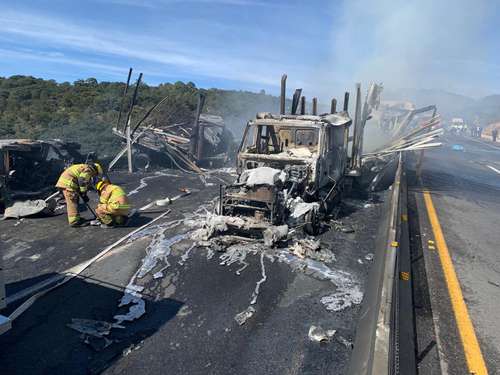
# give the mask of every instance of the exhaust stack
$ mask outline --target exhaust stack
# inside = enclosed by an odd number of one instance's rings
[[[348,111],[349,101],[349,92],[345,92],[344,99],[343,107],[343,111],[346,112]]]
[[[302,96],[300,102],[300,113],[301,115],[305,115],[306,101],[306,97],[304,96]]]
[[[291,113],[292,115],[296,115],[300,100],[302,89],[296,89],[294,94],[293,96]]]
[[[315,96],[312,100],[312,113],[313,115],[317,115],[317,99]]]
[[[330,113],[333,114],[337,113],[336,112],[337,100],[334,98],[332,98],[331,103],[331,109]]]
[[[283,115],[285,114],[285,110],[286,92],[286,85],[287,75],[285,74],[283,74],[281,80],[281,87],[280,106],[280,114]]]

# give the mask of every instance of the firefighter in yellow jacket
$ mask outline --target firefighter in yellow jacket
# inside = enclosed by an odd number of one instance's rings
[[[108,180],[102,179],[96,185],[96,189],[99,195],[99,203],[95,211],[98,219],[91,222],[91,225],[100,225],[103,227],[108,228],[117,225],[125,225],[130,208],[126,194],[122,188],[116,185],[111,184]]]
[[[86,204],[89,199],[87,195],[87,192],[92,183],[93,178],[103,174],[103,170],[100,164],[96,163],[92,163],[90,164],[75,164],[66,169],[61,175],[56,183],[56,187],[63,191],[62,192],[66,201],[68,221],[71,227],[79,227],[88,225],[87,221],[86,221],[80,217],[78,209],[79,196]]]

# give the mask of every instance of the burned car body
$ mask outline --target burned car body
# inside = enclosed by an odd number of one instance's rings
[[[347,112],[319,115],[275,115],[268,113],[259,113],[255,119],[247,124],[237,156],[237,165],[238,179],[233,185],[222,187],[220,211],[222,215],[251,217],[275,225],[287,224],[296,226],[302,221],[306,223],[312,231],[318,212],[327,213],[343,188],[346,167],[348,162],[347,155],[347,147],[349,128],[352,122]]]
[[[37,197],[53,190],[58,177],[66,167],[74,162],[82,161],[83,157],[79,152],[80,145],[76,143],[57,140],[46,140],[48,141],[25,139],[5,139],[0,141],[0,210],[10,198]]]

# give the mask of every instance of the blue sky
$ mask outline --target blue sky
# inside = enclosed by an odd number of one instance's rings
[[[255,90],[263,89],[277,94],[280,75],[285,71],[289,77],[290,87],[303,87],[313,95],[321,96],[351,88],[356,80],[365,83],[372,81],[383,82],[390,87],[439,88],[475,96],[498,92],[500,80],[498,39],[500,15],[494,1],[443,0],[437,6],[432,0],[351,0],[347,1],[181,0],[98,0],[76,1],[50,0],[0,0],[0,76],[26,74],[63,81],[73,81],[80,78],[94,77],[100,80],[125,80],[129,66],[144,73],[146,82],[150,84],[178,80],[195,82],[198,86]]]

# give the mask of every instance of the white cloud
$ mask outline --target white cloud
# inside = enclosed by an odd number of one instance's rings
[[[78,59],[64,57],[64,54],[57,52],[43,52],[16,50],[11,50],[0,48],[0,53],[4,59],[23,60],[30,60],[76,66],[102,71],[114,76],[123,76],[124,71],[123,67],[107,64],[85,61]]]
[[[45,48],[64,50],[68,56],[70,53],[77,54],[79,59],[90,59],[84,56],[97,55],[100,59],[107,58],[123,58],[136,60],[151,71],[157,71],[160,76],[162,70],[180,70],[184,75],[188,74],[244,82],[269,86],[277,86],[284,64],[278,61],[271,62],[262,57],[258,59],[237,58],[233,56],[230,48],[226,49],[226,53],[214,52],[203,46],[191,46],[181,45],[156,36],[134,33],[123,32],[98,26],[91,27],[47,16],[29,14],[25,12],[5,11],[0,14],[0,36],[21,38],[24,43],[38,43]],[[75,57],[65,60],[56,56],[51,56],[55,61],[77,61]],[[126,60],[123,66],[128,66],[131,62]]]
[[[276,4],[264,1],[252,0],[98,0],[96,1],[112,4],[129,6],[147,8],[159,8],[174,4],[185,3],[204,3],[213,5],[238,6],[263,6],[267,7],[272,6],[276,6]]]

